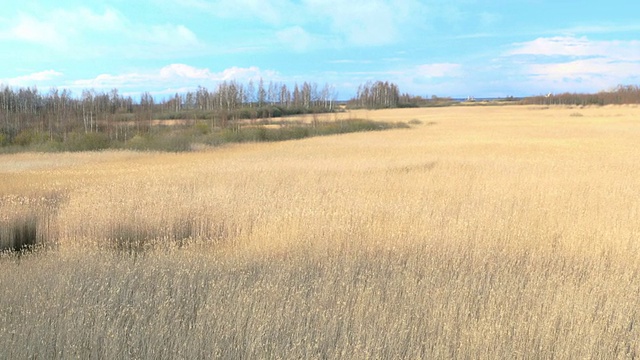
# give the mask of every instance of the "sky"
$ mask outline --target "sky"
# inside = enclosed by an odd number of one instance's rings
[[[396,83],[402,92],[427,97],[434,95],[458,98],[521,96],[568,92],[596,92],[611,89],[620,84],[640,84],[640,2],[628,0],[590,1],[546,0],[248,0],[0,0],[0,84],[11,88],[36,87],[44,93],[52,88],[68,89],[78,97],[84,88],[107,92],[116,87],[121,94],[137,96],[146,90],[158,99],[193,90],[200,86],[215,89],[220,82],[233,80],[243,83],[262,81],[289,84],[308,82],[332,86],[340,100],[352,98],[361,83],[380,80]]]

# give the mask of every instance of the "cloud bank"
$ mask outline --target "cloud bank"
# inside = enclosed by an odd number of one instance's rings
[[[569,91],[573,92],[584,91],[594,91],[605,90],[617,84],[622,84],[640,81],[640,41],[620,41],[616,40],[606,41],[594,41],[584,37],[560,36],[558,37],[540,38],[527,42],[514,44],[513,48],[506,53],[507,58],[514,59],[522,63],[522,73],[532,85],[545,86],[556,91]]]

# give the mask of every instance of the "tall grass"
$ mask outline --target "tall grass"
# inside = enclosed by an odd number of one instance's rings
[[[62,198],[61,194],[54,193],[44,193],[37,197],[12,195],[0,196],[0,236],[0,251],[14,251],[20,253],[34,250],[39,247],[52,247],[57,241],[57,222],[55,218]]]
[[[44,159],[22,156],[15,172],[1,172],[0,194],[6,198],[19,193],[32,198],[52,187],[67,194],[54,215],[58,249],[33,255],[0,257],[0,332],[0,353],[9,358],[508,358],[636,358],[640,350],[639,222],[640,172],[636,142],[640,128],[630,108],[581,109],[582,118],[571,117],[571,109],[492,108],[473,107],[373,112],[384,120],[418,119],[415,129],[316,138],[290,142],[232,145],[205,152],[173,154],[94,153],[95,165],[83,161],[63,167],[23,165]]]
[[[637,297],[639,290],[634,271],[621,265],[603,266],[601,262],[494,250],[473,250],[444,246],[437,248],[426,247],[382,252],[350,251],[329,256],[302,254],[281,258],[250,259],[224,258],[203,254],[194,249],[155,253],[145,257],[123,258],[103,253],[24,259],[19,263],[4,261],[3,266],[17,286],[3,296],[3,323],[7,335],[0,342],[4,354],[11,358],[45,357],[50,358],[88,357],[185,358],[219,357],[228,358],[366,358],[492,358],[496,357],[621,358],[638,356]],[[35,273],[23,271],[24,267],[38,269]]]

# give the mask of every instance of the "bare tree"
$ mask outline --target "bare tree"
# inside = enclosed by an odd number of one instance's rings
[[[257,93],[258,101],[258,107],[262,107],[265,103],[267,94],[265,89],[264,87],[264,83],[262,78],[260,78],[258,86],[258,95]]]

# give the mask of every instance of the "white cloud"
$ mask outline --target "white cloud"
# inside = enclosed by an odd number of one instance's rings
[[[394,25],[393,16],[393,9],[387,3],[380,1],[363,2],[356,0],[348,2],[334,1],[309,0],[305,2],[319,15],[330,19],[332,31],[346,40],[347,43],[357,45],[378,45],[390,43],[398,37],[398,31]]]
[[[446,95],[451,95],[455,88],[459,86],[462,79],[467,82],[467,79],[463,78],[464,73],[464,69],[462,64],[454,63],[432,63],[402,68],[400,70],[389,72],[387,76],[391,81],[395,82],[399,85],[401,92],[407,92],[418,95],[429,96],[423,92],[427,91],[431,94]]]
[[[585,37],[560,36],[547,38],[539,38],[529,42],[515,44],[512,49],[506,53],[506,60],[518,65],[518,70],[532,89],[544,89],[555,92],[593,92],[610,88],[618,84],[634,83],[640,80],[640,41],[594,41]]]
[[[256,81],[261,78],[272,80],[277,80],[279,74],[271,70],[263,70],[257,67],[231,67],[218,72],[214,72],[206,68],[199,68],[184,64],[171,64],[160,69],[146,72],[132,72],[118,75],[102,74],[94,78],[73,81],[68,87],[77,90],[92,88],[98,90],[109,90],[113,88],[117,88],[128,94],[144,91],[160,94],[173,93],[178,88],[180,92],[194,89],[198,86],[213,88],[220,82],[235,80],[243,83],[252,80]]]
[[[68,57],[80,58],[109,56],[113,55],[124,56],[132,55],[141,56],[172,54],[178,52],[182,54],[199,50],[203,47],[196,35],[184,25],[174,24],[149,25],[131,21],[116,10],[108,8],[101,12],[96,12],[84,6],[73,10],[57,9],[40,14],[30,14],[22,13],[14,19],[2,21],[6,24],[5,29],[0,29],[0,41],[24,42],[44,46]]]
[[[59,46],[65,43],[65,37],[59,31],[54,23],[40,20],[28,15],[20,14],[13,26],[1,32],[0,33],[0,39],[18,41],[25,41],[27,42],[53,46]]]
[[[498,14],[494,13],[486,12],[481,12],[478,16],[480,24],[484,27],[486,27],[494,25],[500,21],[502,20],[502,16]]]
[[[448,77],[456,77],[461,76],[461,72],[462,68],[460,64],[450,63],[435,63],[433,64],[425,64],[418,66],[415,72],[417,76],[429,78]]]
[[[74,10],[55,10],[46,20],[61,28],[66,28],[66,32],[76,32],[85,30],[106,31],[119,31],[126,27],[126,19],[115,10],[110,8],[105,9],[103,13],[95,13],[91,10],[87,8],[81,8]]]
[[[135,32],[140,39],[148,43],[170,45],[182,47],[187,46],[199,45],[199,41],[194,33],[186,27],[182,25],[172,25],[155,25],[150,27],[145,31]]]
[[[306,32],[302,27],[298,26],[294,26],[282,30],[277,32],[276,36],[280,42],[284,47],[292,49],[299,52],[306,50],[313,44],[318,41],[313,39],[313,36]]]
[[[381,0],[354,0],[347,2],[339,0],[307,0],[303,2],[306,7],[306,11],[311,19],[329,19],[331,32],[339,37],[339,39],[348,45],[367,46],[385,45],[399,41],[403,39],[403,34],[409,31],[414,31],[419,28],[424,20],[423,16],[427,13],[426,7],[420,1],[408,0],[399,1]]]
[[[515,48],[507,53],[509,55],[519,55],[562,56],[578,56],[593,55],[593,50],[585,37],[580,38],[568,37],[553,37],[551,38],[539,38],[533,41],[516,44]]]
[[[201,69],[193,67],[188,65],[182,64],[172,64],[162,68],[159,72],[160,78],[168,79],[177,78],[200,79],[210,79],[214,76],[209,69]]]
[[[46,83],[56,78],[58,78],[64,75],[63,73],[53,70],[48,70],[17,77],[5,79],[0,79],[0,83],[2,83],[11,86],[27,87],[40,84]]]
[[[273,25],[281,25],[286,22],[284,21],[297,11],[298,7],[295,3],[289,0],[273,0],[269,1],[259,0],[218,0],[214,1],[198,0],[184,0],[178,3],[181,8],[190,8],[219,17],[238,19],[255,19]],[[174,4],[174,1],[168,1],[169,3]]]
[[[570,34],[608,34],[615,33],[632,32],[636,32],[640,31],[640,25],[636,23],[632,24],[625,24],[618,23],[614,24],[602,24],[577,26],[563,29],[556,31],[556,33]]]
[[[94,78],[90,79],[82,79],[73,81],[68,87],[77,90],[87,89],[106,90],[117,88],[125,91],[132,88],[138,87],[147,83],[153,78],[147,74],[137,73],[128,73],[123,75],[101,74]]]
[[[19,87],[26,87],[35,86],[39,88],[53,86],[78,91],[93,89],[100,91],[108,91],[114,88],[119,89],[123,94],[136,95],[145,90],[155,94],[169,94],[190,91],[199,86],[214,88],[221,82],[234,80],[242,83],[246,83],[251,80],[257,82],[261,77],[268,81],[280,81],[282,76],[275,70],[264,70],[254,66],[248,67],[231,67],[218,72],[214,72],[207,68],[199,68],[184,64],[171,64],[159,69],[147,71],[130,72],[121,74],[101,74],[95,77],[70,81],[59,81],[65,74],[54,70],[48,70],[12,78],[0,79],[0,84]]]
[[[279,76],[279,72],[272,70],[262,70],[257,67],[253,66],[247,68],[233,67],[226,69],[219,73],[214,76],[215,81],[236,80],[242,82],[251,80],[255,81],[261,78],[272,80],[277,80]]]
[[[337,59],[339,60],[335,60],[329,61],[329,63],[334,64],[370,64],[373,62],[370,60],[363,60],[345,59]]]
[[[44,15],[37,16],[21,13],[14,19],[10,21],[11,25],[6,29],[0,31],[0,39],[6,40],[21,41],[43,45],[53,48],[64,48],[78,41],[88,32],[92,31],[105,32],[122,31],[124,27],[124,21],[116,11],[107,8],[101,15],[86,8],[80,8],[72,11],[60,9],[49,12]]]
[[[634,82],[640,79],[640,62],[620,62],[602,58],[595,58],[591,59],[584,59],[566,62],[543,64],[533,64],[528,67],[527,71],[532,78],[541,82],[553,85],[567,91],[578,91],[578,87],[585,87],[592,91],[604,90],[617,84]]]
[[[551,79],[587,76],[598,74],[601,75],[610,74],[614,74],[614,67],[619,64],[614,63],[606,59],[600,58],[594,59],[587,59],[558,63],[534,64],[529,66],[529,73],[535,76]]]
[[[274,31],[272,34],[281,44],[295,35],[301,35],[294,44],[293,50],[298,51],[319,47],[372,46],[385,45],[404,40],[406,34],[413,34],[423,28],[428,17],[441,15],[436,9],[442,6],[431,4],[427,5],[422,0],[305,0],[300,1],[288,0],[219,0],[215,1],[195,0],[184,0],[180,6],[198,10],[222,18],[255,21],[256,25],[266,25]],[[325,34],[321,37],[311,35],[311,34]],[[169,0],[155,0],[165,3]]]
[[[507,53],[507,55],[559,56],[570,56],[574,57],[597,56],[611,57],[619,59],[634,60],[640,60],[640,41],[592,41],[585,37],[578,38],[569,36],[562,37],[540,38],[533,41],[515,44],[515,48]]]

